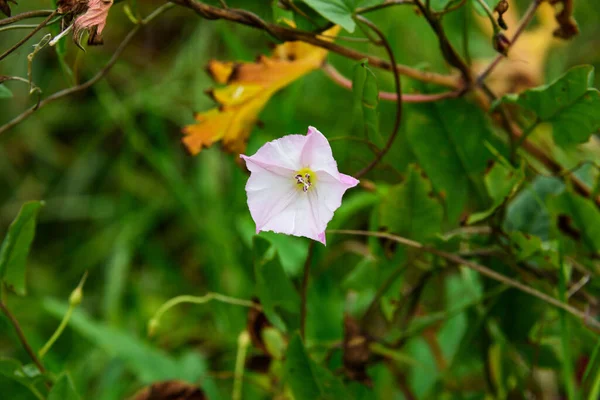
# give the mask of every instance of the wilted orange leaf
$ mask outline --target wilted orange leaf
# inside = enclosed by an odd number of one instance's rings
[[[276,46],[271,57],[262,56],[254,63],[238,63],[211,61],[208,66],[208,71],[216,82],[228,84],[224,87],[215,89],[209,92],[220,107],[196,114],[197,123],[183,128],[184,135],[183,142],[192,154],[198,154],[204,147],[208,147],[218,141],[222,141],[224,148],[231,153],[240,153],[245,150],[247,138],[257,120],[259,114],[274,93],[322,65],[328,51],[302,42],[287,42],[281,45]],[[340,31],[337,26],[325,32],[328,37],[334,36]]]

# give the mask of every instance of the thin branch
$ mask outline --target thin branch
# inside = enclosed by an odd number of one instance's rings
[[[12,325],[15,330],[20,341],[24,349],[25,349],[29,356],[42,374],[45,374],[46,370],[28,342],[18,321],[8,308],[3,301],[0,301],[0,309],[6,316]]]
[[[402,103],[421,103],[432,102],[450,98],[458,97],[464,92],[461,90],[455,90],[442,93],[430,94],[408,94],[402,93]],[[326,63],[321,69],[337,84],[347,89],[352,90],[352,81],[344,76],[334,67],[330,64]],[[378,97],[382,100],[394,102],[398,99],[397,94],[393,92],[388,92],[380,91]]]
[[[402,115],[402,90],[400,78],[398,71],[394,71],[393,74],[395,86],[395,92],[397,97],[395,118],[393,128],[388,140],[382,150],[377,154],[372,162],[355,174],[355,178],[359,178],[365,175],[375,167],[382,159],[392,146],[399,131]],[[396,65],[395,57],[392,49],[387,39],[383,33],[378,27],[365,17],[358,15],[357,20],[363,23],[376,33],[380,39],[388,54],[391,65]]]
[[[208,19],[223,19],[264,30],[279,40],[286,41],[302,41],[328,50],[354,60],[368,59],[369,63],[373,67],[391,71],[395,69],[402,75],[414,79],[453,88],[459,88],[459,82],[455,76],[445,75],[423,71],[400,64],[394,65],[386,60],[351,49],[323,39],[317,34],[290,28],[280,25],[268,23],[249,11],[237,9],[224,9],[212,6],[193,0],[171,0],[176,4],[193,10],[201,16]]]
[[[354,230],[328,230],[326,233],[377,237],[391,240],[405,246],[420,249],[443,258],[453,263],[466,266],[474,270],[487,277],[510,286],[535,297],[578,318],[583,321],[585,325],[590,327],[600,332],[600,322],[588,316],[587,314],[574,307],[538,290],[524,284],[499,273],[483,265],[465,259],[456,255],[427,246],[419,242],[399,236],[382,232],[377,232]]]
[[[519,24],[508,46],[507,52],[514,44],[525,30],[533,18],[539,6],[543,0],[533,0]],[[477,78],[477,84],[480,85],[493,70],[505,57],[505,56],[499,53],[496,57]]]
[[[2,60],[21,46],[25,43],[40,30],[46,26],[46,25],[58,12],[56,9],[54,12],[47,16],[47,18],[43,20],[40,24],[27,35],[14,45],[10,48],[0,55],[0,61]]]
[[[46,17],[53,14],[55,12],[52,10],[37,10],[21,13],[9,18],[5,18],[0,20],[0,26],[8,25],[25,19],[42,17]]]
[[[303,277],[300,294],[301,296],[300,323],[300,334],[302,339],[305,339],[306,320],[307,312],[307,295],[310,276],[310,272],[314,250],[314,241],[311,241],[308,248],[308,252],[304,267]]]
[[[84,91],[103,78],[110,70],[114,65],[122,53],[140,29],[164,12],[173,7],[173,4],[168,3],[159,7],[131,30],[123,40],[105,66],[90,79],[82,84],[57,92],[43,100],[36,105],[31,107],[7,123],[0,127],[0,135],[15,126],[27,118],[37,110],[55,101],[76,93]]]

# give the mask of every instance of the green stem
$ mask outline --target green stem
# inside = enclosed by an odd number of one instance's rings
[[[68,324],[69,321],[76,306],[70,305],[61,322],[57,329],[46,343],[38,352],[38,356],[42,359],[58,339],[61,335]]]
[[[242,400],[242,386],[244,371],[245,361],[247,352],[250,342],[250,338],[248,332],[245,330],[240,333],[238,337],[238,348],[235,367],[233,387],[232,400]]]
[[[249,300],[235,298],[212,292],[210,292],[203,296],[183,295],[172,298],[163,304],[157,311],[153,317],[149,322],[148,327],[148,332],[151,337],[158,327],[163,314],[172,308],[182,303],[205,304],[213,300],[219,301],[224,303],[262,310],[259,305]]]
[[[496,34],[501,30],[497,23],[497,22],[494,17],[492,11],[484,0],[475,0],[479,3],[486,13],[493,27],[494,34]]]

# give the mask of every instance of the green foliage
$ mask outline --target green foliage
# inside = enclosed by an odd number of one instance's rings
[[[257,282],[256,291],[267,316],[272,322],[277,324],[280,329],[285,330],[285,326],[280,317],[280,312],[297,314],[299,309],[300,302],[300,298],[294,287],[287,276],[281,265],[277,256],[275,247],[268,241],[259,237],[254,237],[254,265],[256,284]]]
[[[48,400],[78,400],[81,398],[77,393],[72,380],[68,373],[63,373],[56,381],[49,394]]]
[[[443,218],[443,208],[438,199],[436,199],[429,181],[415,165],[409,167],[406,180],[401,184],[391,187],[382,200],[380,224],[392,232],[419,241],[423,241],[431,238],[440,231]]]
[[[565,236],[580,241],[587,247],[589,251],[596,253],[600,250],[600,213],[595,205],[590,201],[582,198],[571,191],[566,191],[561,194],[549,200],[549,207],[558,227]]]
[[[26,291],[25,281],[27,257],[35,234],[36,217],[40,209],[44,204],[43,202],[33,201],[24,204],[9,229],[0,249],[0,280],[10,287],[18,294],[25,295]]]
[[[503,97],[499,102],[509,104],[515,104],[534,115],[532,124],[546,122],[552,125],[554,139],[557,145],[567,147],[585,142],[589,139],[591,134],[600,129],[600,115],[596,112],[600,106],[600,92],[592,86],[594,81],[594,68],[590,66],[579,66],[572,69],[553,82],[524,92],[520,94],[511,94]]]
[[[488,194],[492,201],[492,205],[487,210],[469,215],[468,224],[476,223],[485,219],[492,215],[510,196],[514,194],[525,177],[524,171],[524,167],[518,168],[514,168],[504,159],[500,158],[491,168],[486,174],[484,180]]]
[[[363,60],[354,67],[354,72],[352,84],[354,100],[354,115],[358,116],[362,114],[362,123],[364,126],[365,135],[366,139],[374,143],[379,147],[383,146],[384,142],[379,129],[379,115],[377,110],[379,103],[379,89],[376,78],[372,70],[368,66],[368,60]]]
[[[353,13],[354,9],[353,0],[301,0],[303,1],[324,17],[328,19],[332,22],[341,26],[349,32],[353,32],[356,25],[353,18]]]
[[[420,164],[432,182],[434,188],[441,197],[445,199],[446,213],[449,222],[455,223],[472,194],[476,204],[484,204],[487,200],[482,175],[491,156],[484,144],[492,138],[488,119],[474,106],[464,101],[448,100],[439,103],[423,105],[417,108],[411,115],[407,116],[407,134],[410,145]]]
[[[566,397],[597,400],[600,390],[600,343],[596,332],[600,241],[598,145],[598,79],[590,66],[565,68],[598,59],[590,38],[600,36],[600,12],[595,1],[578,0],[575,12],[582,34],[560,48],[553,36],[558,11],[543,3],[518,41],[479,86],[478,76],[497,52],[490,45],[490,21],[480,3],[494,9],[498,0],[420,0],[431,7],[434,29],[413,4],[375,0],[208,0],[196,3],[219,10],[219,21],[199,19],[181,3],[140,30],[105,77],[83,91],[51,102],[0,136],[0,231],[7,234],[0,252],[0,279],[24,295],[26,269],[28,296],[12,296],[8,290],[0,300],[13,317],[0,316],[0,398],[13,400],[130,399],[142,388],[160,382],[183,381],[201,388],[210,400],[458,399],[519,398],[528,393],[541,398]],[[330,141],[339,171],[352,176],[369,164],[393,128],[397,103],[389,102],[394,85],[387,54],[377,36],[355,27],[359,12],[381,30],[400,65],[403,99],[400,128],[388,153],[345,196],[327,227],[327,247],[303,238],[256,231],[247,206],[247,171],[238,158],[214,144],[195,158],[181,148],[179,130],[193,121],[192,115],[214,106],[205,89],[218,86],[201,70],[212,59],[235,62],[231,73],[241,76],[237,63],[273,53],[271,45],[292,38],[334,40],[337,52],[329,51],[325,62],[334,66],[346,80],[317,68],[274,94],[247,131],[248,156],[269,141],[316,125]],[[149,15],[152,3],[116,0],[103,33],[105,44],[79,51],[69,36],[39,52],[33,63],[32,77],[43,98],[90,78],[103,68],[138,17]],[[24,85],[0,86],[2,125],[36,102]],[[48,352],[41,352],[68,310],[67,298],[86,271],[89,275],[80,305]],[[183,294],[200,301],[169,308],[154,336],[146,338],[146,327],[164,303]],[[4,59],[2,75],[28,78],[26,47]],[[454,48],[474,79],[467,89],[449,56]],[[527,1],[511,2],[507,21],[522,21]],[[1,43],[17,43],[26,31],[1,27]],[[41,373],[20,341],[25,338],[48,372]],[[30,0],[18,13],[49,7],[43,0]],[[268,30],[258,18],[287,29],[284,38]],[[336,39],[321,34],[336,23],[345,28]],[[301,53],[277,54],[281,63],[293,65]],[[44,222],[35,226],[41,203],[26,200],[45,198]],[[64,18],[37,33],[57,35]],[[509,135],[504,117],[526,138]],[[489,110],[488,87],[500,100]],[[369,238],[334,230],[369,231]],[[544,295],[570,307],[566,313]],[[430,101],[447,91],[450,99]],[[222,125],[245,118],[237,114]],[[301,330],[301,314],[305,305],[307,313]]]
[[[12,91],[3,84],[0,84],[0,99],[6,99],[14,97]]]

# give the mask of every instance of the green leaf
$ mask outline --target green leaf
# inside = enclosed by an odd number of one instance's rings
[[[406,181],[401,184],[392,187],[382,201],[381,208],[381,225],[389,228],[392,232],[418,241],[422,241],[431,237],[440,232],[443,218],[443,208],[439,201],[433,196],[433,190],[429,181],[423,176],[416,166],[411,165],[407,173]]]
[[[524,166],[518,169],[513,168],[507,161],[500,159],[486,174],[484,180],[489,196],[492,200],[492,205],[484,211],[475,213],[470,215],[467,222],[469,224],[476,223],[485,219],[492,215],[505,201],[516,193],[519,186],[525,178],[525,173]]]
[[[566,147],[585,142],[589,140],[591,134],[600,129],[600,92],[591,86],[594,79],[594,70],[592,66],[579,66],[573,68],[552,83],[528,90],[520,94],[509,94],[501,98],[499,102],[515,104],[534,114],[536,122],[547,122],[552,124],[555,143],[562,147]]]
[[[512,245],[515,249],[516,256],[519,261],[528,259],[534,255],[542,250],[542,242],[540,238],[536,236],[524,233],[519,231],[509,233]]]
[[[480,205],[487,204],[487,195],[483,182],[483,174],[491,155],[484,144],[492,139],[489,122],[479,109],[462,99],[458,99],[415,106],[411,113],[407,115],[406,128],[408,141],[417,159],[431,181],[435,190],[445,199],[447,216],[449,223],[455,223],[458,219],[469,199]]]
[[[564,233],[568,229],[569,235],[578,241],[582,241],[584,245],[594,252],[600,251],[600,213],[593,202],[578,195],[570,191],[565,191],[560,195],[549,200],[549,208],[554,220],[555,226],[561,224],[566,225],[561,228]]]
[[[355,114],[361,114],[366,138],[381,148],[385,144],[379,128],[379,115],[377,110],[379,103],[379,90],[376,77],[373,72],[369,69],[367,60],[363,60],[354,67],[353,86],[353,90],[355,109]]]
[[[259,237],[254,237],[254,261],[255,275],[257,286],[257,293],[262,305],[267,318],[281,330],[285,330],[285,327],[279,317],[282,311],[293,314],[298,314],[300,307],[300,297],[281,265],[277,256],[274,246],[268,241]]]
[[[47,399],[48,400],[79,400],[80,398],[75,388],[72,380],[68,373],[63,373],[57,380],[51,390]]]
[[[32,201],[24,204],[16,218],[11,224],[0,250],[0,279],[10,287],[18,294],[22,295],[26,294],[25,278],[26,272],[26,262],[35,233],[36,218],[40,209],[45,203],[38,201]]]
[[[349,32],[353,32],[356,24],[352,17],[354,9],[352,2],[349,0],[302,0],[308,5],[324,17],[328,19],[332,22],[341,26]]]
[[[295,334],[292,338],[288,347],[284,368],[284,376],[294,396],[294,400],[318,400],[351,399],[355,396],[350,395],[342,384],[330,371],[314,362],[307,353],[299,335]]]
[[[288,347],[284,368],[285,370],[285,378],[296,400],[311,400],[321,398],[324,394],[323,389],[319,386],[319,382],[315,372],[313,363],[306,352],[300,336],[296,333],[292,338]]]
[[[19,383],[26,387],[34,393],[38,393],[36,386],[36,382],[38,382],[42,376],[37,368],[30,371],[17,360],[6,358],[0,358],[0,375]]]
[[[11,98],[13,97],[13,95],[12,91],[3,84],[0,84],[0,99]]]

